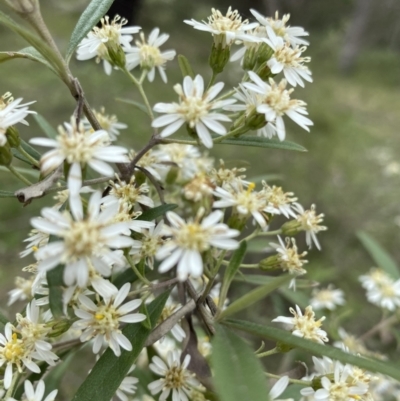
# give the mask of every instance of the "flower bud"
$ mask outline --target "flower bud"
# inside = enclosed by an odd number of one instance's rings
[[[49,334],[47,335],[50,337],[58,337],[68,331],[72,324],[71,320],[66,319],[62,319],[54,323],[55,322],[50,322],[51,326],[51,330]]]
[[[11,148],[8,142],[6,142],[5,145],[0,147],[0,165],[3,166],[9,166],[11,163],[12,162],[13,156],[11,152]]]
[[[303,230],[302,226],[300,222],[296,220],[291,220],[291,221],[284,223],[282,227],[281,226],[282,234],[282,235],[289,236],[294,236],[299,233],[303,231]]]
[[[275,270],[280,268],[281,267],[281,263],[280,256],[281,255],[277,254],[261,260],[258,267],[262,270]]]
[[[18,148],[19,147],[21,143],[19,133],[17,129],[15,127],[11,126],[9,127],[8,127],[6,132],[7,140],[11,147],[16,148]]]
[[[126,60],[125,53],[120,45],[111,40],[105,43],[108,52],[108,56],[107,58],[110,63],[111,64],[121,69],[125,69],[126,64]]]
[[[226,46],[227,47],[223,47],[222,44],[217,44],[217,46],[214,42],[212,48],[211,53],[209,59],[209,64],[215,74],[221,73],[224,69],[229,60],[230,56],[230,47]]]

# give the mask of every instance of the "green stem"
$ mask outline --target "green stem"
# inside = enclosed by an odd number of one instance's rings
[[[165,143],[163,144],[173,143],[184,144],[198,146],[198,142],[197,141],[189,140],[177,139],[161,138],[159,141],[159,143]]]
[[[272,355],[279,353],[281,352],[279,351],[276,347],[268,351],[261,353],[255,355],[259,358],[261,358]]]
[[[141,281],[145,284],[151,286],[151,282],[140,273],[132,259],[130,255],[128,250],[127,250],[123,252],[129,264],[134,272],[140,280]]]
[[[21,376],[21,372],[20,374],[17,370],[13,375],[13,377],[12,382],[3,399],[6,400],[7,400],[13,396],[14,394],[20,378]]]
[[[20,144],[17,148],[19,152],[29,160],[34,166],[39,167],[40,165],[40,163],[28,153],[23,149],[21,145]]]
[[[143,73],[142,72],[142,76],[139,81],[128,71],[126,69],[122,71],[128,76],[131,81],[137,88],[143,100],[148,111],[149,117],[150,115],[151,120],[154,120],[154,115],[151,106],[147,97],[143,89],[142,84]]]
[[[280,229],[278,229],[278,230],[262,232],[258,233],[258,236],[273,236],[282,234],[282,230]]]
[[[300,380],[289,378],[289,382],[293,384],[299,384],[303,386],[312,386],[312,382],[310,381]],[[276,379],[280,379],[282,376],[277,375],[266,372],[265,371],[265,375],[268,377]]]
[[[258,268],[259,266],[259,264],[240,264],[240,268]],[[229,261],[223,261],[222,263],[225,265],[229,265]]]
[[[139,80],[139,84],[142,85],[146,76],[147,76],[147,72],[148,74],[147,70],[143,70],[141,76]]]
[[[6,166],[10,172],[20,180],[25,183],[25,184],[29,186],[33,185],[33,183],[32,183],[21,174],[13,167],[10,165],[8,166]]]
[[[229,132],[225,135],[219,137],[213,140],[215,141],[212,142],[217,143],[222,142],[224,140],[237,134],[241,131],[242,131],[243,127],[243,126],[241,126]]]
[[[218,74],[219,73],[217,73],[213,71],[212,76],[210,80],[206,89],[206,93],[214,83]]]

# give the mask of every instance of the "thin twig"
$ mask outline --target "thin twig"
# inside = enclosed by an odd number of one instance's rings
[[[192,311],[196,308],[196,302],[192,299],[185,305],[174,313],[154,329],[146,340],[145,347],[147,347],[153,344],[167,334],[184,316]]]
[[[165,204],[165,200],[164,196],[163,191],[164,188],[159,184],[155,178],[149,171],[142,167],[136,165],[135,168],[143,172],[149,180],[153,185],[157,192],[159,197],[162,204]]]

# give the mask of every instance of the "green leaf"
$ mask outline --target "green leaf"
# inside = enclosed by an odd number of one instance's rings
[[[225,271],[221,290],[221,294],[220,296],[221,300],[225,300],[230,286],[238,271],[245,255],[247,249],[247,245],[246,241],[242,241],[238,249],[235,250],[229,262],[229,264]]]
[[[52,126],[43,116],[39,114],[38,114],[33,115],[33,116],[36,122],[44,133],[49,137],[49,138],[54,139],[56,138],[58,134],[57,132]]]
[[[36,49],[50,64],[50,65],[54,67],[54,71],[61,74],[62,76],[65,71],[62,61],[55,53],[43,40],[43,39],[37,36],[22,26],[18,24],[12,19],[7,15],[0,11],[0,23],[1,23],[22,37]],[[25,54],[30,52],[25,49]]]
[[[17,51],[10,51],[0,52],[0,63],[19,58],[23,58],[28,59],[32,61],[38,62],[44,65],[50,69],[55,72],[53,66],[33,47],[27,47]]]
[[[129,352],[122,350],[121,357],[116,357],[111,349],[107,349],[95,365],[86,379],[80,387],[73,398],[73,401],[110,401],[142,349],[147,338],[151,330],[140,324],[127,324],[121,332],[131,341],[133,350]],[[170,292],[168,291],[159,296],[147,306],[152,326],[154,327],[158,320],[169,296]]]
[[[66,54],[66,59],[67,63],[68,63],[73,53],[78,45],[82,40],[108,11],[110,7],[114,0],[92,0],[82,14],[77,23],[72,33]]]
[[[15,194],[13,192],[0,190],[0,198],[15,198]]]
[[[268,401],[269,397],[266,379],[260,362],[246,342],[226,328],[217,326],[216,329],[216,334],[212,342],[213,350],[211,357],[212,366],[215,374],[214,381],[217,392],[220,397],[221,401]]]
[[[145,105],[136,101],[130,99],[116,98],[116,101],[132,105],[141,111],[148,115],[148,110]]]
[[[380,373],[387,375],[397,380],[400,380],[400,370],[397,365],[387,361],[383,362],[379,360],[352,355],[332,346],[319,344],[312,341],[295,336],[286,331],[272,327],[259,325],[254,323],[240,320],[229,319],[223,322],[227,326],[241,330],[259,337],[268,339],[283,343],[304,351],[313,355],[322,356],[326,356],[332,359],[360,367],[369,371]]]
[[[14,167],[15,170],[23,174],[24,175],[31,175],[29,176],[36,178],[37,180],[40,174],[39,170],[34,169],[30,168],[16,167]],[[4,166],[0,166],[0,171],[9,172],[9,170]],[[2,192],[6,192],[8,191],[4,191]]]
[[[51,311],[54,317],[56,318],[63,315],[63,301],[62,299],[63,295],[63,291],[62,286],[64,285],[63,276],[65,265],[60,265],[48,271],[46,276],[48,284],[49,292],[49,302]]]
[[[368,234],[362,231],[358,231],[357,236],[374,261],[378,267],[382,268],[389,276],[396,280],[400,278],[400,271],[398,266],[391,256]]]
[[[21,143],[21,147],[31,156],[38,161],[41,159],[41,154],[35,149],[30,145],[22,139],[20,139]]]
[[[174,210],[179,205],[173,204],[164,204],[151,209],[147,210],[140,215],[138,219],[147,221],[151,221],[163,215],[167,212],[171,210]]]
[[[185,56],[181,55],[178,55],[178,63],[183,77],[190,76],[193,80],[195,77],[195,75],[191,66],[188,60]]]
[[[254,147],[269,148],[295,151],[306,152],[307,150],[302,146],[293,142],[287,141],[281,141],[274,139],[268,139],[268,138],[249,135],[244,135],[234,139],[225,139],[215,143],[216,144],[224,144],[242,146],[249,146]]]
[[[261,286],[251,291],[235,301],[231,304],[221,313],[219,320],[238,312],[248,307],[264,298],[267,295],[273,291],[284,285],[292,279],[293,279],[293,276],[289,274],[277,277]]]

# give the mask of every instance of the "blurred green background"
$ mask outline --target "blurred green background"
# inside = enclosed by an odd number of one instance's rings
[[[399,137],[400,117],[400,4],[398,0],[344,0],[333,2],[310,0],[253,1],[230,3],[224,0],[195,2],[191,0],[143,0],[134,20],[147,34],[155,25],[172,36],[163,48],[173,48],[188,57],[196,72],[210,76],[207,60],[212,41],[209,34],[194,30],[181,21],[189,18],[206,19],[212,6],[225,11],[230,4],[239,8],[245,17],[251,17],[248,8],[253,7],[266,16],[276,9],[291,13],[290,25],[300,25],[310,32],[308,55],[312,57],[310,66],[315,81],[304,89],[296,88],[294,96],[307,102],[310,116],[315,124],[310,134],[289,122],[287,132],[288,139],[309,149],[306,153],[226,146],[215,147],[210,153],[217,159],[234,160],[248,168],[248,178],[262,174],[277,174],[282,178],[275,183],[296,194],[306,208],[315,202],[318,212],[325,213],[328,231],[319,234],[323,252],[313,250],[308,254],[310,278],[333,283],[345,290],[347,299],[355,301],[353,313],[359,315],[364,308],[366,319],[350,319],[345,326],[351,331],[363,333],[379,315],[379,310],[368,305],[356,278],[374,265],[354,234],[359,230],[365,230],[375,238],[399,261],[400,204],[398,200],[400,193],[400,144]],[[23,97],[25,101],[38,100],[33,108],[56,126],[68,119],[76,106],[68,91],[52,73],[39,65],[23,59],[0,64],[0,93],[11,91],[15,97]],[[80,62],[72,60],[72,71],[80,80],[90,104],[96,109],[105,106],[108,113],[117,114],[119,120],[129,124],[129,130],[122,135],[123,142],[138,149],[145,143],[151,132],[143,116],[126,104],[116,102],[116,98],[139,98],[124,76],[116,71],[109,78],[94,61]],[[38,214],[41,207],[52,202],[49,198],[36,201],[25,207],[13,199],[0,199],[1,305],[6,305],[7,291],[13,287],[13,277],[30,261],[18,259],[18,254],[24,247],[22,241],[29,233],[29,218]],[[42,0],[43,14],[60,48],[65,50],[74,25],[88,1],[76,0]],[[158,76],[153,84],[145,83],[151,102],[175,100],[171,86],[163,84]],[[21,49],[27,45],[21,39],[0,25],[1,51]],[[231,63],[220,78],[234,86],[242,76],[238,63]],[[33,119],[29,117],[30,127],[20,127],[24,139],[43,135]],[[181,82],[181,76],[176,60],[168,64],[167,73],[170,83]],[[8,174],[0,171],[2,190],[13,190],[19,187]],[[299,239],[302,250],[306,245]]]

